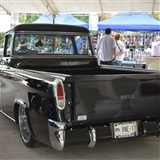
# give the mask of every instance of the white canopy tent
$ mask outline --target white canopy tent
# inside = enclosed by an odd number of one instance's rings
[[[6,32],[11,26],[11,19],[9,15],[0,15],[0,34],[2,32]],[[1,24],[5,24],[6,25],[1,25]]]
[[[4,33],[5,32],[12,26],[14,26],[20,24],[18,18],[18,14],[15,13],[11,15],[4,14],[0,14],[0,33]]]
[[[91,13],[99,13],[101,14],[111,12],[122,12],[127,11],[131,12],[138,11],[153,12],[160,11],[160,0],[1,0],[0,7],[0,12],[9,14],[12,13],[48,13],[54,16],[59,13],[79,14],[84,13],[88,14]]]

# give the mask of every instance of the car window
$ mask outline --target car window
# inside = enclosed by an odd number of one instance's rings
[[[28,53],[33,54],[76,54],[87,54],[90,52],[89,41],[89,37],[85,35],[79,35],[53,34],[17,34],[15,35],[14,48],[14,54]]]

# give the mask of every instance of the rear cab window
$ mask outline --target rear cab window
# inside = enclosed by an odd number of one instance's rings
[[[56,34],[58,33],[49,33],[45,34],[35,33],[16,33],[14,38],[13,51],[14,51],[13,54],[21,54],[25,53],[34,54],[91,54],[91,47],[90,38],[88,34],[84,34],[62,33]]]

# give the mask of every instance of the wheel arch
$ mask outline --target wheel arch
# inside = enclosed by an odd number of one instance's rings
[[[25,103],[26,102],[20,99],[16,99],[15,101],[14,108],[14,115],[16,123],[18,124],[18,120],[19,122],[18,117],[19,111],[19,107],[21,107],[25,108],[27,116],[28,121],[29,120],[29,116],[27,104]],[[29,122],[29,124],[30,124],[30,123]],[[31,127],[31,126],[30,125],[30,127]]]
[[[26,102],[20,99],[16,99],[14,106],[14,110],[15,120],[18,125],[19,125],[19,129],[21,136],[22,139],[24,144],[28,147],[33,147],[38,144],[38,142],[35,137],[33,133],[32,127],[31,126],[29,112],[27,104],[25,103]],[[25,115],[27,119],[28,125],[31,135],[29,139],[29,141],[25,142],[26,141],[22,138],[24,138],[20,128],[21,128],[19,123],[22,121],[19,121],[19,114],[20,114],[19,112],[21,108],[23,108],[25,112],[26,115]]]

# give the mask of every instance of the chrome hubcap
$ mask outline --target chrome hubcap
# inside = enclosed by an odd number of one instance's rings
[[[20,107],[19,110],[19,125],[22,138],[25,143],[26,143],[30,140],[31,134],[31,133],[28,122],[25,110],[24,108]]]

